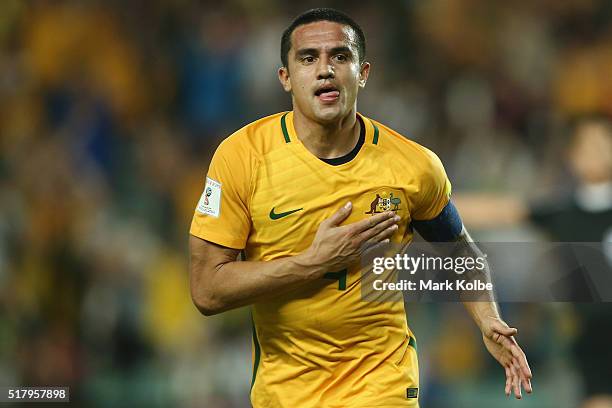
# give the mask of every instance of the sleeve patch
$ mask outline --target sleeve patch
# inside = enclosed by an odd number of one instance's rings
[[[196,208],[196,211],[202,214],[209,215],[218,218],[220,214],[221,198],[222,189],[221,188],[221,183],[214,180],[206,176],[206,184],[203,192]]]

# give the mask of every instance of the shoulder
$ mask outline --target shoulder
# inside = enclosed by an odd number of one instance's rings
[[[281,121],[286,112],[281,112],[257,120],[246,125],[233,133],[222,141],[217,149],[217,154],[242,156],[252,156],[255,158],[260,158],[269,152],[277,148],[282,147],[284,138],[282,134]]]
[[[415,167],[420,169],[425,172],[435,171],[443,166],[438,156],[431,150],[406,136],[375,120],[367,118],[366,120],[370,121],[378,133],[378,137],[377,146],[385,155],[389,155],[403,161],[410,163],[411,167]]]

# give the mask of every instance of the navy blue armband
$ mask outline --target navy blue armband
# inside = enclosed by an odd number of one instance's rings
[[[462,230],[462,221],[456,208],[449,200],[449,202],[440,213],[438,216],[430,220],[421,221],[417,220],[413,220],[411,223],[411,227],[415,229],[424,239],[430,242],[453,242],[458,238]]]

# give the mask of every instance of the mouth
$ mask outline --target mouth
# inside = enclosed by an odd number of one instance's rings
[[[326,103],[333,103],[339,99],[340,91],[336,87],[331,84],[327,84],[320,87],[315,91],[315,95],[321,102]]]

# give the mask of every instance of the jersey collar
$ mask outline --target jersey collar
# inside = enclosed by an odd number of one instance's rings
[[[281,128],[285,143],[290,143],[299,140],[295,131],[293,119],[293,111],[285,112],[281,117]],[[361,118],[362,122],[365,126],[365,144],[372,144],[377,145],[379,141],[379,130],[377,125],[370,119],[357,112],[357,115]]]

